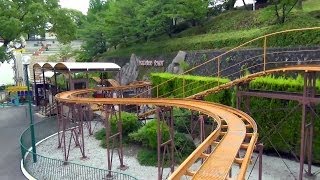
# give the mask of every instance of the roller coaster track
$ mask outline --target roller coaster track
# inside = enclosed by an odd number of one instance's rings
[[[180,99],[139,98],[91,98],[77,97],[77,95],[93,91],[91,90],[80,90],[78,91],[70,91],[61,93],[56,96],[56,100],[59,102],[83,104],[136,104],[140,105],[147,104],[151,104],[159,106],[171,106],[191,109],[205,114],[213,118],[218,124],[216,129],[204,141],[188,158],[182,165],[186,170],[177,172],[172,179],[177,179],[184,175],[191,175],[196,179],[226,179],[229,173],[231,166],[235,162],[242,166],[238,175],[238,179],[243,179],[253,150],[258,136],[257,131],[257,127],[253,119],[239,110],[222,105],[208,102],[194,100]],[[205,159],[205,161],[199,171],[195,172],[190,171],[187,169],[201,157]],[[240,158],[236,158],[240,147],[247,150],[244,157]],[[205,152],[210,145],[215,145],[215,148],[211,154],[206,154]],[[222,139],[218,140],[219,135]],[[249,141],[245,140],[249,137]]]
[[[320,71],[320,65],[297,65],[295,66],[291,66],[280,68],[272,69],[256,73],[248,75],[243,77],[215,87],[198,93],[188,97],[186,98],[193,99],[201,99],[206,96],[210,94],[216,93],[230,88],[238,84],[243,83],[250,82],[250,81],[262,76],[267,76],[265,75],[274,74],[280,72],[298,71],[309,72],[316,72]]]
[[[217,124],[216,128],[176,170],[171,175],[168,179],[180,179],[184,176],[188,176],[194,179],[227,179],[233,164],[235,163],[240,165],[240,169],[234,178],[239,179],[245,179],[246,172],[258,137],[257,126],[254,120],[242,111],[226,106],[219,104],[197,100],[202,98],[210,94],[215,93],[230,88],[235,85],[253,80],[255,78],[279,72],[292,71],[320,71],[320,66],[312,64],[304,65],[297,65],[271,68],[267,69],[266,54],[266,38],[272,35],[287,32],[307,30],[319,30],[320,26],[313,28],[309,28],[283,31],[271,34],[252,40],[202,64],[194,67],[187,72],[205,65],[209,62],[216,60],[219,61],[219,57],[227,54],[247,44],[264,38],[264,51],[262,68],[260,72],[256,72],[206,90],[183,99],[179,99],[173,98],[169,99],[165,98],[95,98],[81,97],[81,95],[94,92],[94,89],[71,91],[61,93],[55,96],[58,102],[82,104],[96,104],[100,105],[111,104],[134,104],[138,105],[151,104],[157,106],[171,106],[189,109],[203,113],[214,119]],[[196,170],[192,171],[192,166],[199,159],[204,159],[203,164]],[[207,154],[207,150],[210,146],[214,146],[212,152]],[[244,149],[244,156],[240,156],[239,151]],[[116,87],[116,89],[126,89],[127,87],[123,86],[121,87]],[[154,113],[154,111],[149,111],[146,115]],[[218,78],[220,71],[218,66]],[[153,88],[154,89],[159,87],[159,85]]]

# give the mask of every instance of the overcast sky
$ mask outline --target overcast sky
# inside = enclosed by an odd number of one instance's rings
[[[84,13],[85,14],[86,14],[89,6],[89,0],[60,0],[60,3],[61,7],[66,8],[75,9],[80,11]]]

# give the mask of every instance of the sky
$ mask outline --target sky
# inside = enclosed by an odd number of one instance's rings
[[[86,14],[89,6],[89,0],[60,0],[60,3],[61,7],[66,8],[75,9],[80,11],[84,14]]]

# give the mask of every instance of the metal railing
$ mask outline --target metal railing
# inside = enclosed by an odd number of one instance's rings
[[[21,134],[20,141],[20,145],[22,157],[22,164],[24,168],[30,175],[36,179],[48,179],[71,180],[75,179],[80,180],[98,179],[133,180],[138,179],[127,174],[97,168],[69,162],[66,163],[65,161],[44,156],[37,153],[33,154],[32,149],[31,138],[30,134],[31,132],[30,128],[28,128]],[[35,133],[35,138],[37,143],[46,138],[57,133],[57,129],[55,117],[50,117],[35,124],[34,123]],[[37,156],[37,160],[34,164],[32,157],[33,155]]]
[[[269,52],[270,47],[268,47],[270,41],[283,40],[280,38],[285,38],[288,33],[297,33],[296,36],[303,36],[303,33],[309,31],[315,31],[316,35],[320,34],[320,27],[309,27],[311,28],[292,29],[276,32],[268,34],[255,38],[240,45],[224,52],[219,55],[205,61],[199,64],[195,64],[193,67],[181,74],[175,76],[163,82],[152,87],[150,90],[152,90],[155,97],[159,98],[164,97],[177,97],[169,93],[167,91],[165,95],[161,95],[159,92],[161,88],[168,85],[168,83],[173,83],[176,78],[183,78],[183,82],[180,88],[182,91],[181,97],[187,97],[186,93],[187,89],[186,87],[190,86],[193,83],[186,83],[185,76],[189,74],[197,74],[196,71],[200,69],[206,68],[206,66],[213,65],[215,68],[211,70],[210,74],[205,75],[209,77],[223,78],[229,78],[230,80],[234,80],[241,77],[246,70],[252,73],[260,72],[264,72],[275,67],[276,64],[282,67],[299,63],[305,63],[297,60],[289,62],[287,61],[277,62],[277,58],[273,57],[274,56],[285,53],[287,53],[290,51],[273,52]],[[226,59],[234,59],[234,53],[240,50],[245,47],[254,47],[259,48],[260,53],[256,56],[246,58],[242,60],[231,65],[222,65],[222,60],[227,61]],[[218,82],[219,85],[223,85],[224,83]],[[299,50],[300,52],[309,50]],[[297,51],[293,51],[290,53],[294,53]],[[177,89],[172,90],[177,92]],[[313,49],[308,51],[314,51]]]

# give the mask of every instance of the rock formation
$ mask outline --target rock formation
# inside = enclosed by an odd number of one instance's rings
[[[127,63],[122,67],[120,71],[117,75],[116,78],[120,85],[127,85],[132,82],[136,81],[137,78],[139,73],[138,70],[138,64],[139,60],[137,56],[134,54],[132,54],[130,58],[130,59],[129,63]],[[121,77],[120,75],[121,73]]]
[[[179,51],[178,53],[169,66],[167,67],[166,72],[167,72],[175,74],[179,74],[183,73],[183,69],[180,65],[182,61],[183,62],[185,61],[186,55],[187,53],[184,51]]]

